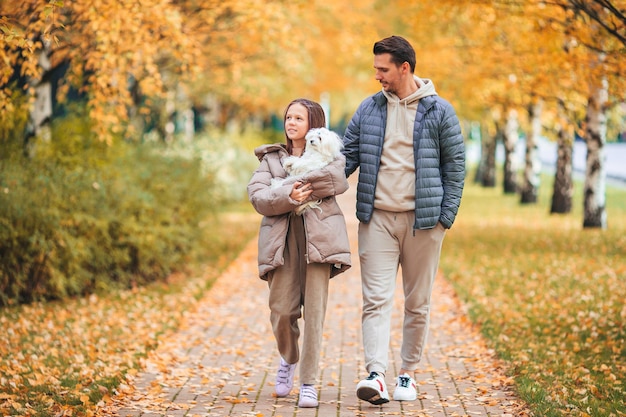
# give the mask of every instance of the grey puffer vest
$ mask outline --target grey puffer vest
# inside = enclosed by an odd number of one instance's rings
[[[420,99],[413,129],[413,139],[414,161],[416,169],[415,188],[415,229],[430,229],[440,222],[448,229],[452,226],[459,208],[464,185],[465,171],[465,147],[460,125],[453,107],[445,100],[437,96],[430,96]],[[357,191],[356,216],[361,222],[369,223],[374,209],[374,199],[386,126],[387,112],[387,98],[380,92],[362,101],[347,127],[344,137],[344,154],[346,158],[346,177],[360,167]]]

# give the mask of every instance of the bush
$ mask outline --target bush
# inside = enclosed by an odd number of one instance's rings
[[[201,156],[193,149],[185,155],[164,151],[164,144],[131,145],[120,142],[111,147],[90,140],[78,120],[72,119],[56,126],[50,144],[38,144],[36,158],[27,160],[18,154],[0,160],[0,305],[59,298],[146,283],[165,278],[174,271],[183,269],[198,246],[202,245],[201,225],[226,199],[216,196],[215,173],[203,163]]]
[[[21,301],[81,294],[120,285],[126,287],[159,279],[184,266],[185,258],[199,238],[199,224],[211,212],[210,177],[200,175],[200,162],[166,158],[139,147],[100,170],[92,169],[70,172],[45,164],[5,164],[0,197],[0,289],[3,305],[11,299]]]

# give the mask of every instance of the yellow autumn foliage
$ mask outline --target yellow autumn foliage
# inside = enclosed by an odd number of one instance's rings
[[[128,108],[143,105],[133,101],[131,90],[135,82],[144,97],[164,97],[168,91],[181,91],[193,101],[202,102],[208,93],[231,105],[232,117],[262,116],[281,111],[288,100],[301,95],[318,100],[328,93],[334,119],[351,115],[361,98],[379,89],[373,78],[371,48],[376,39],[396,33],[414,42],[418,56],[417,75],[433,79],[441,94],[454,103],[463,118],[480,119],[487,108],[503,104],[525,106],[531,93],[548,99],[559,98],[582,108],[591,85],[606,77],[614,102],[624,98],[624,29],[608,9],[598,8],[599,1],[581,2],[597,19],[576,8],[578,3],[564,0],[548,3],[539,0],[517,3],[494,1],[479,2],[448,0],[437,2],[399,0],[385,7],[374,0],[319,2],[283,2],[242,0],[189,0],[185,1],[147,0],[140,4],[130,0],[102,0],[90,2],[28,0],[0,3],[0,58],[4,64],[0,76],[0,108],[10,110],[15,97],[8,82],[19,74],[35,83],[39,76],[38,54],[46,41],[53,66],[66,61],[70,66],[59,92],[62,97],[70,85],[86,94],[91,115],[98,133],[107,139],[110,128],[127,120]],[[616,10],[624,10],[624,0],[614,1]]]

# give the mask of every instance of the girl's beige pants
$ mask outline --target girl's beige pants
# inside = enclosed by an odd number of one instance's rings
[[[291,364],[300,362],[300,384],[316,384],[318,380],[318,367],[323,337],[323,328],[327,304],[331,265],[318,263],[306,264],[306,244],[303,217],[291,214],[284,255],[285,264],[274,271],[268,279],[270,292],[269,296],[270,318],[279,353],[285,361]],[[298,344],[300,333],[298,321],[300,317],[304,317],[304,329],[301,358]]]

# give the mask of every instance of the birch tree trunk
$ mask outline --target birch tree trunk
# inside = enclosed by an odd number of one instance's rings
[[[558,108],[558,117],[557,150],[556,170],[552,198],[550,213],[555,213],[562,214],[571,212],[574,188],[573,181],[573,153],[574,135],[572,127],[567,116],[564,102],[560,100]]]
[[[496,134],[492,137],[488,137],[490,136],[485,134],[484,153],[481,157],[484,158],[484,163],[481,182],[484,187],[495,187],[496,183],[496,146],[499,135],[501,135],[501,129],[498,122],[496,122]]]
[[[486,140],[484,139],[484,135],[481,135],[480,142],[480,152],[479,159],[475,173],[474,179],[474,183],[478,184],[482,184],[482,180],[486,165],[485,157],[486,153]]]
[[[34,100],[29,111],[29,115],[24,135],[23,148],[23,152],[26,157],[30,158],[34,157],[36,142],[39,137],[45,141],[50,140],[50,123],[52,115],[52,86],[47,75],[51,69],[51,63],[49,59],[50,47],[49,42],[42,40],[43,48],[39,51],[38,64],[41,68],[41,75],[40,80],[29,80],[29,84],[34,86]]]
[[[589,98],[587,110],[585,134],[585,141],[587,146],[586,167],[584,190],[584,213],[583,228],[600,228],[605,229],[607,225],[606,202],[606,179],[604,146],[606,142],[607,118],[606,111],[608,100],[608,82],[604,79],[601,84],[593,89]]]
[[[517,192],[517,183],[516,179],[517,163],[515,156],[515,151],[519,137],[518,130],[519,126],[518,119],[518,115],[516,109],[510,109],[507,113],[507,119],[503,134],[504,156],[504,194],[511,194]]]
[[[488,129],[481,124],[479,141],[480,145],[480,150],[479,159],[474,179],[474,183],[482,185],[483,179],[483,175],[485,171],[486,167],[486,156],[488,152],[487,145],[489,140]]]
[[[538,191],[540,183],[541,165],[538,153],[538,144],[541,133],[541,126],[542,100],[536,100],[528,107],[530,126],[530,130],[526,140],[525,161],[523,178],[521,190],[521,204],[537,203],[538,198]]]

